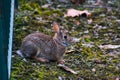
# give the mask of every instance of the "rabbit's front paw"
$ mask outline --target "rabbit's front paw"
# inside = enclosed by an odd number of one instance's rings
[[[48,59],[40,58],[40,61],[43,62],[49,62],[49,60]]]
[[[60,64],[64,64],[66,62],[62,59],[60,60],[58,60],[59,65]]]

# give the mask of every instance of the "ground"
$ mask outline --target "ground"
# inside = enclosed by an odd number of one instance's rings
[[[14,32],[13,45],[12,66],[11,80],[116,80],[120,79],[120,48],[110,49],[106,49],[98,47],[101,45],[109,45],[107,44],[116,45],[120,45],[120,17],[119,0],[116,2],[113,1],[111,4],[105,3],[109,6],[99,5],[103,7],[95,6],[94,7],[89,3],[85,3],[81,5],[77,5],[69,3],[64,3],[56,1],[55,1],[48,7],[41,7],[48,2],[44,1],[34,0],[29,1],[27,0],[20,0],[18,10],[15,11],[15,19]],[[22,39],[27,35],[36,31],[38,31],[46,34],[52,36],[54,35],[54,32],[51,26],[51,25],[53,21],[57,21],[61,26],[68,31],[70,36],[76,37],[80,39],[80,42],[76,43],[74,43],[70,46],[68,48],[67,52],[64,56],[65,62],[65,64],[74,70],[80,72],[77,74],[73,74],[62,69],[58,67],[56,62],[45,63],[41,63],[33,60],[28,60],[28,62],[23,61],[23,60],[20,56],[15,53],[15,51],[19,49],[21,44]],[[82,16],[76,17],[64,17],[64,15],[69,8],[73,8],[79,10],[88,10],[92,15],[89,17]]]

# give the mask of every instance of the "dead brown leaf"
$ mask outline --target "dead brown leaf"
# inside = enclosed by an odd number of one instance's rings
[[[75,19],[75,23],[74,21],[75,25],[80,25],[80,21],[76,20]]]
[[[99,48],[104,49],[113,49],[120,48],[120,45],[113,45],[110,44],[106,45],[100,45]]]
[[[65,17],[73,17],[85,15],[88,17],[91,16],[91,12],[90,14],[87,10],[81,11],[74,9],[68,9],[67,12],[67,14],[65,14]]]

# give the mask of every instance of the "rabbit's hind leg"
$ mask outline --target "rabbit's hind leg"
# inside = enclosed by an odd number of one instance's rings
[[[32,57],[34,59],[40,62],[49,62],[49,60],[41,57],[43,55],[39,54],[41,53],[41,51],[39,47],[37,47],[37,51],[36,55]]]
[[[41,62],[50,62],[48,61],[50,60],[39,57],[34,56],[33,58],[38,61]]]

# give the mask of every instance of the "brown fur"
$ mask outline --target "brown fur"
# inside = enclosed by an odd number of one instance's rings
[[[36,59],[37,60],[43,62],[49,62],[51,60],[57,61],[59,63],[64,63],[64,60],[62,59],[64,52],[65,54],[66,48],[68,45],[68,44],[72,42],[72,38],[68,36],[67,36],[65,31],[60,30],[59,26],[55,21],[53,24],[54,31],[56,32],[54,36],[55,37],[52,37],[48,35],[41,33],[34,33],[30,34],[23,39],[20,51],[21,52],[23,56]]]

